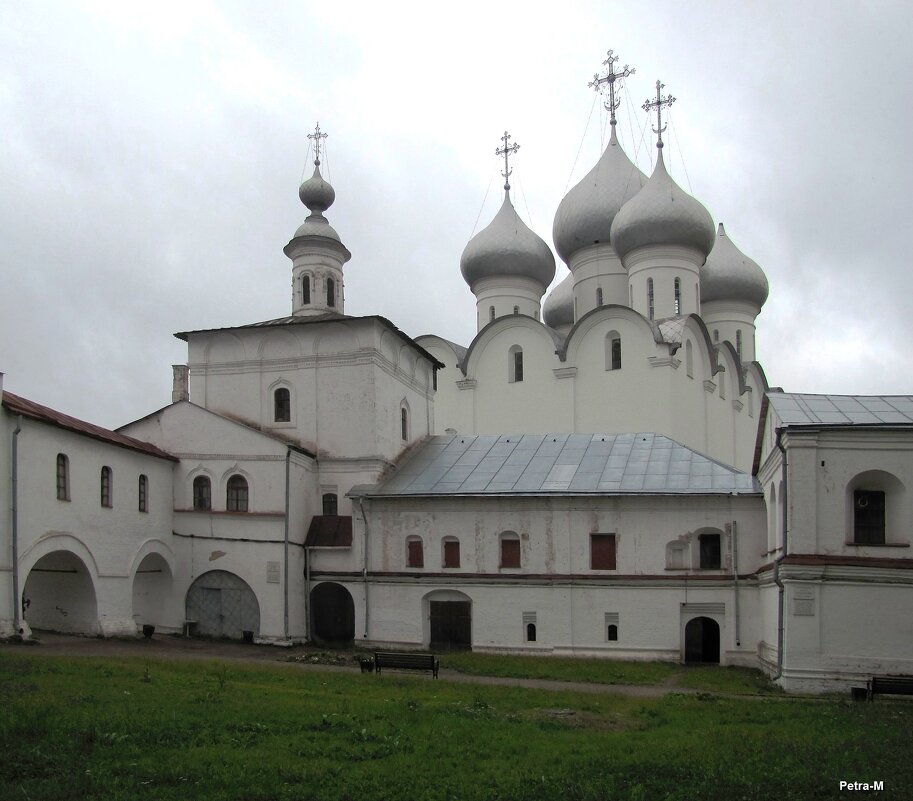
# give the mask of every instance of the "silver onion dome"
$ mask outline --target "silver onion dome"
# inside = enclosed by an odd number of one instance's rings
[[[722,223],[720,222],[715,244],[700,272],[700,288],[701,302],[724,300],[746,301],[761,307],[768,297],[769,285],[762,268],[739,249],[726,234]]]
[[[570,272],[551,292],[546,299],[543,306],[543,320],[546,325],[555,329],[574,325],[574,275]]]

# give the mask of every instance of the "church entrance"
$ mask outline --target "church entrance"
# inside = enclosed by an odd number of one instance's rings
[[[720,664],[720,631],[719,624],[713,619],[706,617],[697,617],[690,620],[685,627],[685,664]]]
[[[316,641],[327,645],[344,646],[353,644],[355,630],[355,615],[353,598],[344,586],[331,582],[324,582],[314,587],[310,594],[311,637]]]
[[[257,598],[247,583],[237,576],[226,571],[210,571],[197,578],[188,591],[186,599],[186,620],[196,622],[196,632],[203,636],[238,639],[257,636],[259,632],[260,614]]]
[[[430,646],[433,651],[471,650],[471,603],[467,601],[430,601]]]

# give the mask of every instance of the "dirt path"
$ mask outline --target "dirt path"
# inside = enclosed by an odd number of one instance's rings
[[[0,653],[24,652],[59,656],[84,657],[123,657],[159,660],[200,660],[234,662],[245,664],[272,665],[286,669],[354,673],[359,671],[358,665],[340,666],[289,660],[314,651],[301,646],[288,648],[247,644],[229,641],[163,636],[154,636],[150,639],[104,639],[45,632],[36,634],[38,645],[7,645]],[[520,679],[469,675],[442,668],[439,679],[458,683],[523,687],[543,690],[614,694],[632,697],[654,698],[673,693],[693,694],[697,691],[668,685],[615,685],[533,679]],[[432,680],[431,676],[411,674],[414,678]]]

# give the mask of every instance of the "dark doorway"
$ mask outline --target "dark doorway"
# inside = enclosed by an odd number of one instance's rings
[[[463,601],[430,601],[430,641],[431,649],[436,651],[471,650],[471,603]]]
[[[348,590],[341,585],[331,582],[324,582],[314,587],[310,594],[310,610],[312,639],[324,644],[341,646],[350,645],[354,639],[355,627],[354,601]]]
[[[718,624],[715,620],[705,617],[698,617],[687,622],[685,630],[685,663],[690,664],[720,664],[720,629]]]

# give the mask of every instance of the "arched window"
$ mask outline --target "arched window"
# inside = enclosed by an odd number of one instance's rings
[[[247,512],[249,499],[248,484],[245,478],[239,475],[234,475],[227,481],[227,486],[226,507],[227,511],[242,512]]]
[[[537,638],[536,627],[536,623],[528,623],[526,626],[526,640],[529,642],[535,642]]]
[[[524,638],[526,642],[535,642],[537,639],[537,612],[523,612],[522,617],[524,628]]]
[[[704,533],[699,535],[699,567],[703,569],[719,569],[721,566],[721,538],[719,533]]]
[[[421,538],[417,536],[411,536],[407,538],[406,546],[407,548],[407,567],[414,568],[419,568],[424,566],[423,553],[423,542]]]
[[[442,543],[442,547],[443,551],[442,556],[442,566],[445,568],[460,568],[460,545],[459,540],[453,537],[445,537]]]
[[[309,275],[302,275],[301,280],[301,289],[302,305],[306,305],[311,303],[311,281]]]
[[[617,624],[609,624],[607,628],[607,640],[613,642],[618,640],[618,628]]]
[[[489,321],[494,321],[495,319],[495,308],[493,305],[489,307]]]
[[[336,306],[335,297],[335,280],[329,276],[326,281],[326,300],[327,306],[332,308]]]
[[[603,291],[601,287],[597,287],[596,292],[596,303],[597,307],[601,307],[603,304]]]
[[[516,306],[516,304],[513,308],[513,314],[515,315],[519,315],[519,306]]]
[[[500,567],[505,568],[519,568],[521,560],[520,540],[517,534],[511,531],[508,531],[501,534],[500,539]]]
[[[101,468],[100,481],[100,503],[102,507],[112,508],[112,494],[113,472],[110,467],[105,466]]]
[[[322,514],[326,516],[338,516],[338,497],[336,493],[324,493],[322,497]]]
[[[290,392],[288,388],[280,387],[275,390],[274,395],[274,422],[290,422],[291,418],[291,413]]]
[[[740,360],[742,360],[742,334],[741,330],[736,330],[736,348],[737,354]]]
[[[654,319],[654,286],[652,278],[647,278],[647,295],[648,317],[649,321]]]
[[[620,335],[617,331],[611,331],[606,335],[605,342],[605,370],[617,370],[621,369],[622,347]]]
[[[407,406],[403,406],[400,411],[401,423],[401,437],[404,442],[409,441],[409,418]]]
[[[674,314],[678,316],[681,312],[681,282],[679,278],[674,278]]]
[[[523,358],[523,351],[519,346],[515,345],[509,349],[509,383],[520,382],[524,381]]]
[[[140,474],[138,481],[138,511],[143,512],[148,512],[148,480],[146,475]]]
[[[691,341],[687,339],[685,348],[686,372],[686,376],[693,379],[694,372],[693,365],[693,346]]]
[[[211,510],[211,482],[208,476],[196,476],[193,481],[193,510]]]
[[[56,488],[58,500],[70,501],[69,482],[69,464],[68,457],[62,453],[58,453],[56,461]]]

